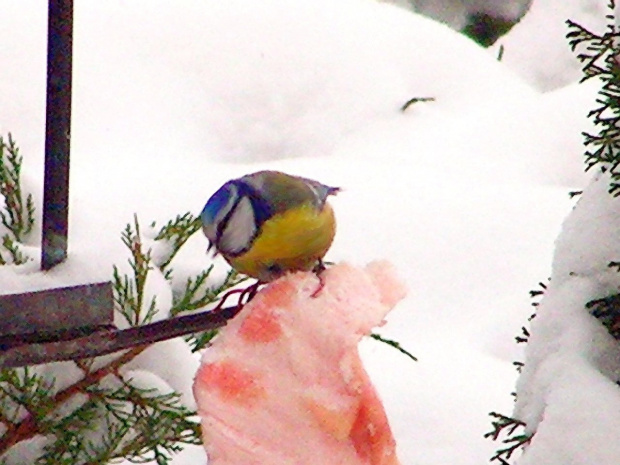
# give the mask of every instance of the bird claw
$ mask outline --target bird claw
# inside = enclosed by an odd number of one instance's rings
[[[313,271],[317,277],[319,281],[317,288],[310,296],[312,298],[317,298],[320,293],[325,285],[325,282],[321,274],[327,269],[324,263],[320,258],[317,264],[314,268]]]
[[[249,286],[241,292],[238,303],[239,306],[244,305],[251,301],[255,296],[257,292],[259,287],[262,283],[258,281],[253,284]],[[247,300],[243,303],[244,298]]]
[[[213,312],[216,312],[222,309],[226,300],[232,295],[239,294],[239,297],[236,306],[239,310],[253,298],[256,294],[260,285],[263,284],[258,281],[244,289],[233,289],[225,293],[218,303],[217,306],[212,309]]]

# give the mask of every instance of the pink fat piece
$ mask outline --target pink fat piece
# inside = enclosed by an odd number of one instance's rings
[[[361,269],[345,264],[334,265],[322,274],[323,288],[316,294],[320,282],[314,274],[301,272],[285,276],[262,289],[220,333],[205,353],[194,383],[194,390],[210,465],[306,465],[327,464],[350,465],[399,465],[395,450],[396,445],[382,404],[362,364],[357,347],[359,341],[375,327],[383,324],[385,316],[407,292],[388,262],[374,262]]]

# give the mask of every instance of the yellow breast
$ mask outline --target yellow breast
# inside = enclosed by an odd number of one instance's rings
[[[312,270],[319,259],[323,258],[333,242],[336,228],[334,213],[330,205],[326,203],[320,213],[313,205],[303,205],[274,216],[265,222],[262,226],[250,249],[241,255],[234,257],[225,257],[232,267],[238,271],[265,282],[270,281],[288,271]]]

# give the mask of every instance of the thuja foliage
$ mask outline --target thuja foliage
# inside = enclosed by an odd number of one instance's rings
[[[152,256],[152,250],[146,245],[136,216],[132,225],[128,224],[122,234],[122,240],[130,252],[129,264],[132,271],[130,275],[122,274],[117,266],[114,266],[113,277],[114,298],[119,312],[130,325],[149,323],[157,312],[157,305],[154,297],[146,301],[145,287],[148,274],[156,270],[171,282],[173,273],[170,263],[187,239],[200,228],[200,220],[189,213],[176,217],[161,228],[155,236],[155,241],[164,242],[169,252],[155,261]],[[173,289],[173,301],[169,313],[173,317],[183,313],[199,310],[216,302],[225,292],[248,279],[233,270],[229,271],[223,281],[218,284],[212,285],[208,282],[214,266],[210,266],[205,270],[192,277],[188,277],[181,289]],[[188,336],[186,340],[194,351],[199,350],[206,346],[217,331],[210,330],[203,333]]]
[[[388,345],[393,348],[394,348],[414,361],[418,361],[418,358],[413,355],[408,351],[402,347],[400,343],[394,340],[386,338],[377,333],[371,333],[370,336],[373,339]]]
[[[3,199],[3,205],[0,209],[0,258],[0,266],[10,263],[23,264],[29,259],[19,248],[19,244],[31,233],[34,223],[34,203],[31,193],[25,196],[22,191],[21,182],[21,171],[23,159],[15,142],[10,133],[6,140],[0,135],[0,194]]]
[[[616,1],[610,0],[608,6],[607,22],[604,33],[596,34],[573,22],[568,21],[570,31],[567,36],[572,50],[579,50],[577,57],[583,65],[583,81],[592,77],[599,77],[602,83],[597,100],[597,107],[588,114],[599,131],[595,134],[584,133],[585,144],[589,149],[585,152],[587,168],[598,166],[610,175],[609,193],[616,197],[620,195],[620,32],[617,25],[618,18],[615,13]],[[587,307],[591,314],[597,318],[615,339],[620,340],[620,331],[618,321],[620,321],[620,295],[616,294],[588,302]],[[620,262],[612,261],[607,265],[620,273]]]
[[[595,33],[572,21],[567,21],[569,31],[567,36],[571,49],[576,53],[577,59],[581,62],[583,74],[582,82],[597,76],[602,84],[596,101],[597,107],[589,112],[589,117],[594,122],[597,132],[593,134],[584,132],[586,150],[585,154],[586,170],[596,166],[610,173],[611,179],[609,192],[615,196],[620,195],[620,39],[620,33],[616,25],[615,6],[615,0],[610,0],[608,4],[607,24],[602,34]]]
[[[196,444],[200,443],[199,426],[194,419],[195,413],[183,405],[177,393],[165,393],[133,386],[131,380],[119,375],[119,368],[140,353],[141,349],[133,349],[114,361],[94,370],[92,361],[75,365],[83,372],[81,380],[63,389],[56,389],[54,376],[42,366],[0,371],[0,418],[6,430],[0,439],[0,448],[6,463],[22,463],[23,459],[11,455],[11,448],[36,436],[46,436],[48,440],[31,459],[34,464],[106,464],[114,459],[123,458],[135,460],[157,459],[157,463],[167,464],[173,453],[181,449],[183,444]],[[58,366],[59,370],[71,370],[68,365]]]
[[[526,425],[522,421],[494,412],[489,415],[493,418],[492,423],[493,430],[484,435],[485,438],[490,438],[495,441],[503,437],[501,440],[502,446],[497,450],[495,454],[489,461],[497,461],[503,465],[510,465],[508,461],[514,453],[528,444],[532,440],[532,435],[523,433],[523,429]]]
[[[200,444],[200,429],[195,412],[185,406],[178,393],[145,387],[143,379],[139,384],[123,371],[123,367],[148,348],[141,346],[112,356],[0,371],[0,464],[23,463],[22,452],[16,452],[20,445],[38,437],[46,437],[45,441],[27,444],[29,463],[40,465],[106,464],[123,458],[139,464],[152,461],[165,465],[185,444]],[[124,273],[115,265],[112,274],[115,308],[127,325],[132,326],[148,323],[159,310],[156,299],[146,295],[146,281],[151,273],[160,273],[172,284],[172,261],[187,239],[199,229],[199,219],[187,213],[170,220],[158,230],[152,223],[155,233],[152,239],[146,241],[137,217],[122,231],[121,239],[129,251],[129,273]],[[3,236],[0,248],[0,264],[19,264],[28,259],[20,250],[20,244],[32,230],[35,211],[31,195],[23,195],[21,180],[22,159],[11,136],[6,141],[0,137],[0,192],[4,200],[4,207],[0,212]],[[213,288],[210,279],[211,267],[173,289],[171,316],[201,309],[218,301],[223,293],[244,279],[233,272]],[[194,351],[204,347],[215,333],[211,331],[187,337],[187,342]],[[153,257],[152,246],[159,246],[167,252]],[[67,373],[72,373],[73,382],[67,384]]]
[[[586,171],[597,166],[611,177],[609,192],[615,196],[620,195],[620,33],[616,25],[615,0],[609,0],[608,5],[607,23],[603,33],[597,34],[572,21],[567,21],[568,29],[567,38],[570,46],[581,63],[583,72],[582,82],[595,77],[600,79],[601,85],[596,102],[596,108],[590,111],[589,116],[597,129],[596,133],[584,133]],[[484,436],[497,440],[503,436],[502,445],[491,459],[505,465],[515,452],[529,443],[534,435],[522,433],[526,425],[520,420],[492,411],[492,430]],[[611,330],[617,326],[620,304],[620,297],[616,295],[587,303],[591,313],[601,321],[616,338],[620,337],[620,332]],[[515,339],[519,343],[528,343],[530,332],[523,326],[522,333]],[[541,289],[531,292],[531,297],[540,297],[546,289],[546,285],[540,283]],[[517,368],[520,372],[524,363],[515,362]],[[616,262],[611,262],[610,267],[618,266]],[[532,305],[537,306],[538,301]]]
[[[491,430],[483,436],[494,441],[500,441],[500,445],[490,460],[492,462],[496,461],[503,465],[510,465],[509,461],[515,453],[527,445],[531,441],[533,434],[524,433],[525,423],[518,419],[498,412],[490,412],[491,422]],[[528,321],[532,321],[536,316],[536,312],[540,299],[544,294],[547,288],[546,283],[540,282],[538,288],[529,292],[534,310]],[[529,330],[523,326],[519,335],[514,338],[517,344],[527,343],[530,336]],[[513,364],[518,372],[521,373],[524,363],[520,361],[514,361]],[[512,392],[511,394],[516,401],[516,392]]]

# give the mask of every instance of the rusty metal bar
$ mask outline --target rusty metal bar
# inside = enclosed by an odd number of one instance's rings
[[[122,330],[102,330],[86,335],[81,335],[75,331],[64,333],[58,333],[55,337],[36,335],[17,335],[9,337],[0,338],[0,367],[7,368],[48,363],[53,361],[72,360],[99,356],[138,346],[146,345],[184,335],[224,327],[242,308],[241,304],[231,307],[227,307],[214,311],[209,311],[172,318],[145,325]]]
[[[74,329],[95,328],[113,324],[113,290],[110,282],[101,282],[60,288],[56,288],[17,294],[0,295],[0,340],[6,336],[18,338],[22,335],[35,332],[40,333],[67,331]]]
[[[42,246],[41,267],[47,271],[67,258],[69,172],[71,104],[73,19],[73,0],[48,0],[48,37],[45,161],[43,212]]]

